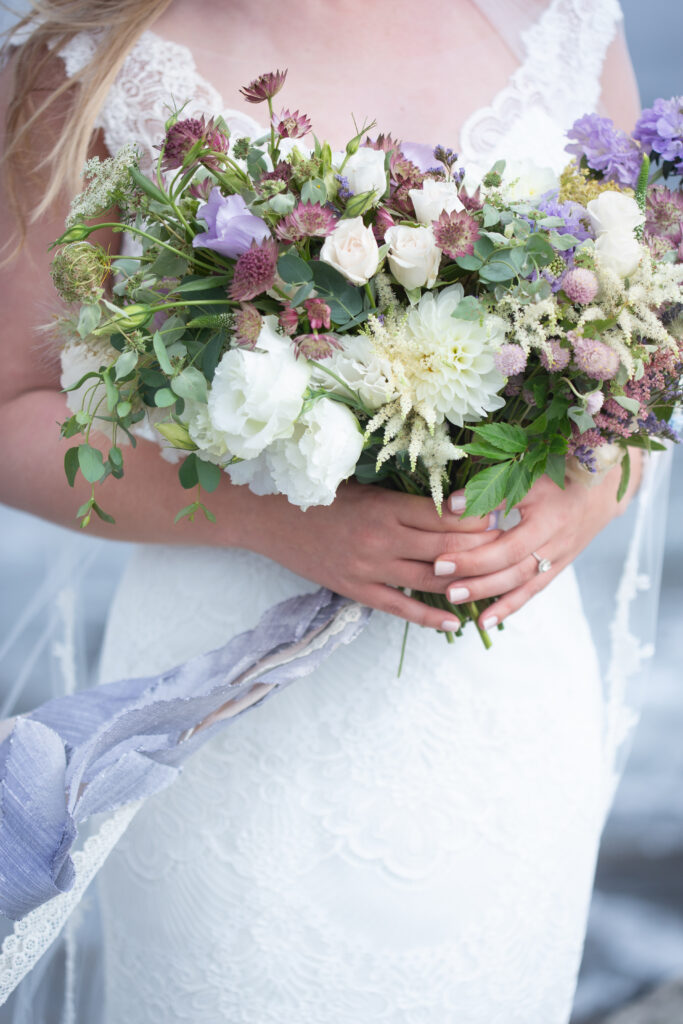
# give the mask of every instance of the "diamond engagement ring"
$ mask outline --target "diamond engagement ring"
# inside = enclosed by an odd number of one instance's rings
[[[540,574],[548,571],[551,569],[552,565],[551,561],[538,555],[534,550],[531,553],[538,563],[537,570]]]

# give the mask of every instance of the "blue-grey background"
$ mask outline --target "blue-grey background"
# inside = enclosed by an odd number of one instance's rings
[[[666,978],[683,974],[683,694],[679,634],[683,604],[683,450],[675,458],[666,543],[657,656],[649,679],[644,712],[627,769],[605,831],[573,1024],[583,1024]],[[95,665],[106,610],[128,550],[127,545],[78,538],[59,528],[0,506],[0,705],[26,674],[29,681],[20,705],[26,708],[45,698],[53,686],[63,686],[53,629],[56,618],[59,634],[73,625],[79,636],[82,663],[74,667],[83,674]],[[623,0],[626,29],[644,106],[657,97],[683,93],[683,68],[679,57],[683,35],[683,6],[679,0]],[[65,551],[75,577],[82,566],[85,549],[95,560],[89,571],[87,592],[74,610],[64,598],[59,604],[48,602],[49,613],[23,634],[7,653],[2,647],[19,624],[18,613],[45,582],[45,568],[55,550]],[[592,546],[590,556],[607,562],[615,556],[606,545]]]

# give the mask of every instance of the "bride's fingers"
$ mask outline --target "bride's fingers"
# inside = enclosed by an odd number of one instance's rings
[[[364,592],[358,599],[369,606],[388,613],[418,625],[443,631],[456,631],[460,626],[459,620],[450,613],[437,609],[432,608],[408,596],[400,590],[378,584],[372,584],[364,588]]]
[[[456,566],[454,573],[460,578],[482,577],[501,572],[523,562],[527,563],[532,551],[537,550],[551,539],[555,531],[552,523],[547,521],[523,522],[510,531],[503,531],[495,542],[489,545],[483,545],[471,551],[456,551],[448,560]]]
[[[401,495],[401,501],[397,508],[397,515],[400,522],[407,526],[429,532],[445,533],[449,532],[466,533],[482,532],[493,526],[497,526],[497,515],[490,514],[483,517],[473,516],[462,518],[462,509],[457,512],[452,511],[444,501],[441,517],[438,513],[431,498],[425,498],[409,495]]]
[[[430,563],[429,571],[433,572],[433,563],[442,559],[449,561],[451,554],[467,551],[471,551],[483,545],[491,543],[500,535],[500,531],[495,530],[472,533],[456,533],[440,534],[411,529],[401,535],[400,545],[391,553],[399,557]],[[440,575],[446,575],[445,569]]]
[[[483,611],[479,618],[479,626],[484,629],[490,629],[524,606],[528,601],[542,590],[570,563],[571,559],[564,557],[553,562],[550,570],[542,573],[536,571],[532,577],[520,586],[513,589],[506,593]]]

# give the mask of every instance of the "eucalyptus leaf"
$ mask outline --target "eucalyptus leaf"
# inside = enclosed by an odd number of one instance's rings
[[[207,400],[207,382],[205,377],[199,370],[194,367],[188,367],[171,380],[171,387],[174,393],[184,399],[205,403]]]
[[[69,486],[73,487],[77,471],[78,471],[80,462],[79,457],[79,448],[77,446],[67,449],[64,458],[64,467]]]
[[[482,261],[478,256],[466,254],[465,255],[457,257],[454,262],[461,268],[468,271],[477,271],[482,265]]]
[[[477,298],[473,296],[467,296],[460,301],[452,313],[452,317],[463,320],[470,321],[477,321],[483,316],[483,310],[481,304]]]
[[[593,417],[588,413],[584,407],[575,405],[570,407],[567,411],[567,415],[577,426],[582,433],[595,427],[595,423]]]
[[[86,303],[80,309],[77,327],[77,331],[81,338],[87,337],[99,324],[101,317],[101,308],[99,303]]]
[[[167,353],[161,334],[158,331],[153,334],[153,347],[162,371],[170,376],[173,374],[173,368]]]
[[[119,356],[114,365],[115,379],[119,380],[129,375],[137,365],[138,361],[138,353],[132,350],[126,350]]]
[[[322,205],[327,201],[327,190],[324,182],[320,179],[312,179],[305,182],[301,190],[301,199],[303,203],[318,203]]]
[[[311,266],[295,253],[286,253],[278,258],[277,269],[279,275],[286,284],[299,284],[313,280],[313,274]]]
[[[199,483],[203,490],[209,493],[213,492],[217,487],[220,482],[222,473],[220,468],[213,463],[209,462],[197,457],[196,462],[196,470]]]
[[[159,408],[166,408],[175,404],[177,396],[168,387],[164,387],[157,390],[154,395],[154,399],[155,405]]]
[[[623,395],[614,395],[613,398],[619,405],[627,411],[635,415],[640,411],[640,402],[636,399]]]
[[[79,467],[86,481],[92,484],[100,481],[105,475],[102,453],[88,444],[84,443],[78,447],[78,459]]]

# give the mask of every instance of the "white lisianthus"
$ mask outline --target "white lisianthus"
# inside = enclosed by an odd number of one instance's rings
[[[221,466],[233,456],[229,448],[226,435],[221,431],[216,429],[211,420],[208,407],[203,403],[186,401],[183,419],[186,423],[189,436],[197,446],[200,457]]]
[[[386,154],[382,151],[366,147],[360,147],[355,154],[349,157],[341,173],[347,178],[350,190],[356,195],[371,191],[375,192],[375,204],[379,201],[386,191],[387,187],[387,180],[385,168],[385,158]]]
[[[314,505],[330,505],[334,499],[339,484],[353,473],[363,448],[363,436],[356,418],[347,406],[331,399],[319,398],[299,419],[291,436],[270,446],[265,455],[266,464],[278,491],[284,493],[292,503],[304,509]]]
[[[208,403],[209,418],[214,429],[222,433],[229,450],[239,458],[247,459],[255,457],[269,444],[292,433],[295,421],[302,407],[304,394],[310,375],[310,365],[304,360],[297,360],[290,342],[275,330],[275,317],[266,317],[254,351],[241,348],[230,349],[220,360],[209,392]]]
[[[559,188],[559,180],[552,168],[545,166],[539,166],[529,159],[525,160],[507,161],[502,177],[501,192],[510,203],[525,200],[532,203],[537,202],[548,192]]]
[[[273,479],[268,462],[268,448],[256,457],[226,466],[226,471],[235,485],[248,485],[251,491],[260,496],[278,493],[278,488]]]
[[[389,384],[390,366],[389,361],[377,354],[370,338],[366,335],[344,335],[341,349],[335,349],[330,357],[324,361],[321,368],[313,368],[313,380],[330,391],[348,396],[348,390],[358,394],[368,409],[375,410],[395,397],[394,388]],[[327,368],[336,377],[326,373]],[[342,381],[346,388],[335,379]]]
[[[385,241],[389,246],[388,259],[391,272],[399,283],[408,290],[423,287],[432,288],[438,274],[441,255],[441,251],[436,244],[432,228],[427,226],[413,227],[403,225],[389,228],[385,234]]]
[[[634,235],[635,228],[644,223],[644,217],[635,199],[614,191],[606,191],[588,203],[586,208],[593,228],[596,233],[595,250],[598,265],[613,272],[623,279],[630,276],[637,268],[642,258],[643,248]]]
[[[379,249],[371,228],[365,226],[361,217],[340,220],[334,230],[325,240],[320,253],[320,259],[336,268],[349,280],[356,285],[364,285],[376,272],[379,261]]]
[[[420,189],[409,189],[409,195],[413,203],[417,219],[422,225],[430,225],[432,221],[437,220],[442,212],[462,211],[464,207],[458,196],[458,189],[453,181],[436,181],[432,179],[426,179]]]
[[[505,405],[500,393],[507,380],[495,367],[494,353],[505,342],[505,323],[501,318],[488,314],[475,321],[453,318],[452,313],[465,295],[461,284],[448,286],[437,294],[427,292],[408,313],[405,334],[405,350],[400,352],[400,360],[415,392],[415,407],[428,423],[442,422],[444,418],[460,428],[467,421],[476,420]]]
[[[86,373],[99,371],[101,367],[110,365],[118,358],[119,353],[111,347],[107,339],[91,336],[84,340],[71,341],[61,350],[61,369],[60,384],[63,389],[71,387],[79,381]],[[98,417],[111,415],[107,407],[105,385],[94,378],[89,378],[77,389],[66,393],[67,406],[73,414],[79,412],[85,403],[85,408],[95,414],[94,428],[111,440],[113,436],[113,423]],[[122,430],[116,438],[127,444],[127,438]]]
[[[614,443],[607,443],[594,449],[593,454],[596,470],[592,472],[587,468],[573,455],[568,458],[566,464],[566,474],[572,481],[579,482],[589,487],[600,484],[608,473],[622,462],[625,452],[621,445]]]

